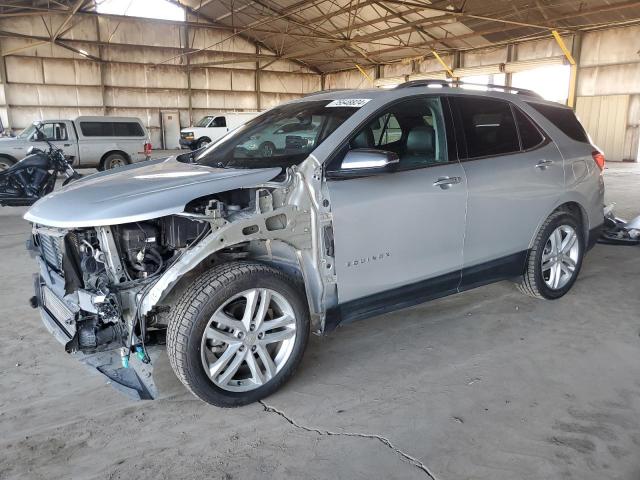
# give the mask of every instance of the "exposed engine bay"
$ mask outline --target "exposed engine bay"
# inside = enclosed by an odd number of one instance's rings
[[[312,234],[311,208],[297,205],[293,202],[307,203],[308,197],[294,187],[303,185],[290,171],[285,180],[258,188],[232,190],[196,199],[187,204],[183,213],[154,219],[117,225],[72,229],[60,229],[33,224],[32,250],[37,255],[40,267],[33,304],[41,307],[66,335],[63,342],[68,353],[94,356],[101,352],[111,352],[111,374],[104,365],[92,365],[115,381],[135,389],[137,381],[122,379],[131,359],[138,364],[149,364],[149,347],[163,345],[172,296],[180,292],[180,283],[189,283],[189,274],[217,263],[238,259],[268,257],[270,262],[289,255],[283,262],[298,262],[295,253],[282,254],[284,237],[290,249],[304,250],[302,262],[318,262],[310,257]]]
[[[136,322],[128,326],[125,321],[128,316],[136,320],[137,314],[130,301],[164,271],[179,256],[181,251],[210,231],[209,223],[178,216],[168,216],[160,219],[108,227],[100,227],[65,231],[35,226],[33,241],[40,251],[44,266],[64,278],[64,299],[77,307],[74,322],[75,327],[67,332],[74,333],[66,348],[70,353],[77,350],[88,352],[115,344],[126,348],[128,336],[143,339],[146,322]]]

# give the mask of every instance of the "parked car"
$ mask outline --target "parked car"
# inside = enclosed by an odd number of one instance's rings
[[[40,269],[34,300],[46,325],[75,357],[98,369],[116,385],[143,399],[158,395],[151,368],[164,347],[177,377],[194,395],[216,406],[233,407],[256,401],[276,391],[292,375],[302,357],[310,332],[325,334],[344,324],[501,280],[512,279],[526,295],[551,300],[564,296],[576,281],[584,256],[598,238],[603,221],[604,159],[569,108],[544,100],[531,92],[501,87],[482,92],[427,81],[406,83],[394,89],[323,92],[275,107],[203,150],[87,177],[36,203],[24,217],[33,224],[33,247]],[[257,158],[239,147],[251,139],[295,123],[314,126],[315,138],[298,149]]]
[[[210,143],[220,139],[230,131],[240,126],[259,115],[261,112],[232,112],[206,116],[200,119],[194,126],[182,129],[180,141],[180,146],[196,150],[202,148]]]
[[[46,120],[37,122],[44,136],[37,131],[33,123],[15,137],[0,138],[0,169],[8,168],[26,155],[29,148],[46,148],[45,140],[49,141],[62,151],[75,168],[96,168],[103,170],[121,166],[149,158],[151,151],[151,145],[148,133],[140,120],[132,117],[81,116],[73,120]]]
[[[290,153],[294,154],[301,149],[307,150],[312,146],[318,134],[321,123],[313,123],[313,119],[310,117],[310,123],[304,124],[298,121],[291,123],[286,123],[279,125],[274,125],[272,129],[256,135],[251,136],[247,141],[237,147],[249,156],[270,157],[276,154]]]

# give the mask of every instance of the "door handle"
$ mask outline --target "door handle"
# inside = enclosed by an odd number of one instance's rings
[[[66,143],[65,142],[64,147],[69,147],[72,145],[67,143]]]
[[[453,185],[461,183],[461,177],[441,177],[433,183],[433,186],[439,186],[442,190],[447,189],[451,187]]]
[[[545,169],[554,163],[553,160],[542,160],[535,165],[536,168],[541,169]]]

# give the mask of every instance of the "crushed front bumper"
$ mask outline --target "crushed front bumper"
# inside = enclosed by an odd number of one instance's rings
[[[142,362],[134,355],[130,355],[128,368],[123,367],[119,348],[114,348],[93,353],[85,353],[78,351],[70,352],[70,355],[94,371],[103,375],[109,379],[112,386],[130,398],[138,400],[148,400],[156,398],[158,394],[157,388],[153,378],[153,361],[161,354],[162,346],[151,346],[146,348],[147,353],[151,359],[150,363],[146,364]],[[32,305],[38,309],[43,322],[48,331],[67,349],[75,334],[75,321],[70,317],[75,317],[74,305],[64,299],[64,282],[53,272],[49,271],[42,261],[39,261],[42,273],[34,275],[35,297]]]

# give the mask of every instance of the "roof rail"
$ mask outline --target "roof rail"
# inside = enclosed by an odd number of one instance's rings
[[[486,88],[488,90],[496,90],[505,92],[530,96],[538,98],[542,98],[539,94],[531,90],[517,87],[492,84],[481,84],[464,82],[459,80],[451,80],[451,81],[436,79],[426,79],[422,80],[418,80],[408,81],[398,85],[394,88],[398,89],[416,87],[427,87],[433,85],[438,85],[442,87],[460,87],[469,86]]]

